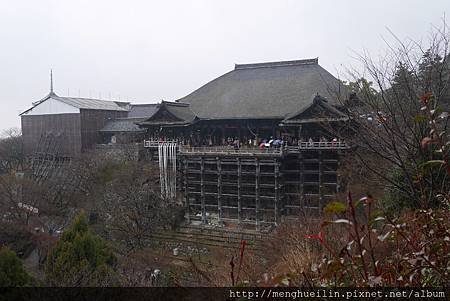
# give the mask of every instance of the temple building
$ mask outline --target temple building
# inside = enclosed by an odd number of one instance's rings
[[[339,190],[339,171],[340,157],[348,148],[347,144],[334,138],[337,131],[345,131],[348,120],[346,109],[342,104],[347,103],[348,96],[346,90],[336,78],[318,64],[318,59],[253,64],[237,65],[233,70],[213,80],[186,96],[173,102],[160,102],[151,116],[138,122],[139,127],[146,129],[144,146],[151,152],[158,153],[162,187],[161,193],[171,199],[171,191],[176,187],[184,199],[187,221],[191,223],[223,225],[230,223],[262,229],[280,224],[281,218],[319,213],[325,204],[332,199]],[[178,181],[173,181],[172,167],[176,164]],[[174,145],[179,146],[176,159],[172,150]]]
[[[161,194],[169,200],[183,200],[186,207],[186,218],[189,223],[216,224],[236,223],[260,229],[277,225],[285,216],[297,216],[301,213],[320,212],[323,207],[339,190],[339,172],[340,156],[349,147],[346,143],[335,138],[336,132],[345,130],[348,119],[345,104],[350,97],[339,80],[319,65],[317,59],[248,64],[237,64],[233,70],[209,82],[188,95],[175,101],[163,101],[157,104],[132,104],[124,102],[57,96],[52,89],[48,95],[21,114],[23,135],[26,147],[30,151],[48,137],[56,137],[59,154],[75,157],[97,145],[129,147],[138,145],[146,155],[141,157],[159,162]]]

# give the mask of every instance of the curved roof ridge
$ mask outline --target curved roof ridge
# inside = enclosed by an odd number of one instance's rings
[[[239,64],[235,64],[235,70],[247,69],[258,68],[264,68],[279,67],[288,66],[307,65],[318,64],[318,57],[316,58],[309,59],[295,60],[285,61],[265,62],[261,63]]]
[[[175,101],[163,101],[165,100],[161,101],[161,104],[163,104],[171,106],[178,106],[185,107],[190,106],[190,103]]]
[[[110,118],[109,121],[118,120],[139,120],[147,118],[145,117],[117,117],[115,118]]]

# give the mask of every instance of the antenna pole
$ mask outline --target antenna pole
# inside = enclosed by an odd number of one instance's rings
[[[50,91],[51,93],[55,92],[53,90],[53,80],[52,69],[50,69]]]

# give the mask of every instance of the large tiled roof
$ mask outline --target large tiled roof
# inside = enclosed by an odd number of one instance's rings
[[[337,102],[338,95],[345,98],[342,85],[335,77],[318,64],[318,59],[249,64],[237,64],[235,69],[213,80],[186,96],[177,101],[190,104],[190,108],[200,119],[273,118],[283,118],[292,112],[296,112],[310,103],[314,95],[319,94],[329,100],[332,105]]]

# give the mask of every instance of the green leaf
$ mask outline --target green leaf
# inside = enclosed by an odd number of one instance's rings
[[[446,164],[444,160],[431,160],[426,162],[421,165],[421,169],[424,171],[428,171],[430,169],[439,167]]]
[[[414,122],[419,123],[425,122],[426,120],[426,116],[422,115],[418,115],[413,118]]]
[[[376,222],[385,220],[385,218],[383,216],[383,212],[380,210],[375,210],[370,214],[369,219],[369,226],[371,226]]]
[[[345,212],[346,210],[347,209],[345,204],[340,202],[329,202],[324,209],[324,212],[327,213],[336,214]]]
[[[375,209],[377,210],[372,211],[372,213],[371,213],[369,218],[372,219],[382,216],[383,216],[383,211],[381,210]]]

